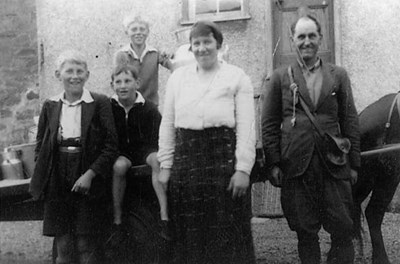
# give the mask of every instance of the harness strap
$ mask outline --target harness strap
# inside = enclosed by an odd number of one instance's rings
[[[384,132],[383,143],[381,144],[385,145],[386,144],[388,128],[389,129],[391,125],[390,120],[391,122],[391,120],[395,105],[397,105],[397,106],[399,113],[399,117],[400,115],[400,93],[397,93],[391,105],[390,110],[388,116],[387,122],[385,123]]]

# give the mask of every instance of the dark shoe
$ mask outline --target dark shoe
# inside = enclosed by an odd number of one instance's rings
[[[171,223],[167,220],[161,220],[159,221],[160,231],[160,236],[167,241],[171,241],[172,239],[170,224]]]
[[[125,228],[123,224],[112,224],[110,235],[107,241],[109,243],[110,247],[114,248],[118,247],[125,241],[127,237],[127,233]]]

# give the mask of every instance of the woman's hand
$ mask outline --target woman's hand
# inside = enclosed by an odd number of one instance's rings
[[[91,185],[92,180],[95,176],[95,172],[93,170],[89,169],[82,175],[79,178],[75,183],[71,190],[71,192],[78,192],[85,195],[88,195]]]
[[[283,177],[281,169],[277,166],[273,166],[270,171],[269,180],[272,185],[276,187],[282,187],[282,177]]]
[[[250,182],[250,178],[248,174],[242,171],[236,171],[233,176],[232,176],[228,187],[227,190],[230,191],[232,190],[232,196],[233,198],[240,197],[245,195]]]

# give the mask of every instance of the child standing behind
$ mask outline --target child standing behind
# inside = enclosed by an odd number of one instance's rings
[[[86,60],[78,51],[68,51],[61,54],[58,60],[55,75],[64,89],[62,93],[45,101],[40,115],[35,153],[36,166],[31,180],[30,191],[35,201],[44,197],[44,210],[43,235],[56,237],[57,253],[56,263],[97,263],[92,252],[94,248],[92,237],[100,231],[100,220],[104,218],[103,204],[106,187],[105,178],[111,173],[111,167],[117,156],[117,138],[110,103],[106,96],[90,92],[83,87],[89,76]]]
[[[154,48],[145,43],[150,32],[149,23],[139,16],[126,16],[123,22],[125,32],[130,39],[130,43],[118,50],[115,55],[114,60],[114,65],[116,66],[125,64],[129,64],[136,68],[140,80],[140,84],[138,90],[146,100],[150,101],[158,106],[159,102],[158,89],[159,64],[168,69],[172,69],[172,65],[166,53],[161,53]]]
[[[157,158],[159,125],[161,121],[161,116],[157,109],[156,105],[149,101],[144,99],[141,93],[137,91],[140,84],[137,70],[130,65],[121,65],[116,67],[112,74],[112,80],[111,85],[116,94],[112,97],[111,101],[112,109],[119,139],[119,147],[120,155],[115,163],[113,167],[113,184],[112,188],[114,211],[114,223],[113,227],[115,235],[115,245],[123,238],[125,230],[122,219],[122,207],[126,186],[126,181],[127,173],[132,166],[146,164],[152,167],[152,184],[159,202],[160,208],[162,235],[165,239],[169,239],[167,224],[168,222],[166,190],[161,185],[158,180],[160,170]]]

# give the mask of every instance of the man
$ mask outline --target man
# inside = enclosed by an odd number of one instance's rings
[[[315,18],[309,15],[305,15],[297,20],[291,27],[292,43],[297,52],[297,60],[291,65],[294,81],[298,86],[298,96],[290,87],[291,82],[287,67],[274,71],[265,94],[262,116],[263,144],[272,184],[282,187],[281,198],[283,211],[290,228],[297,233],[299,256],[302,264],[320,263],[321,259],[318,234],[321,226],[330,233],[332,242],[328,257],[328,263],[346,264],[353,263],[354,251],[351,239],[351,231],[352,227],[351,212],[352,203],[351,184],[357,180],[357,171],[360,165],[358,118],[352,95],[350,82],[345,69],[322,61],[317,54],[322,39],[321,26]],[[321,138],[302,106],[299,97],[303,98],[322,131],[348,138],[351,143],[348,161],[349,165],[336,172],[328,169],[322,153],[323,148]]]

